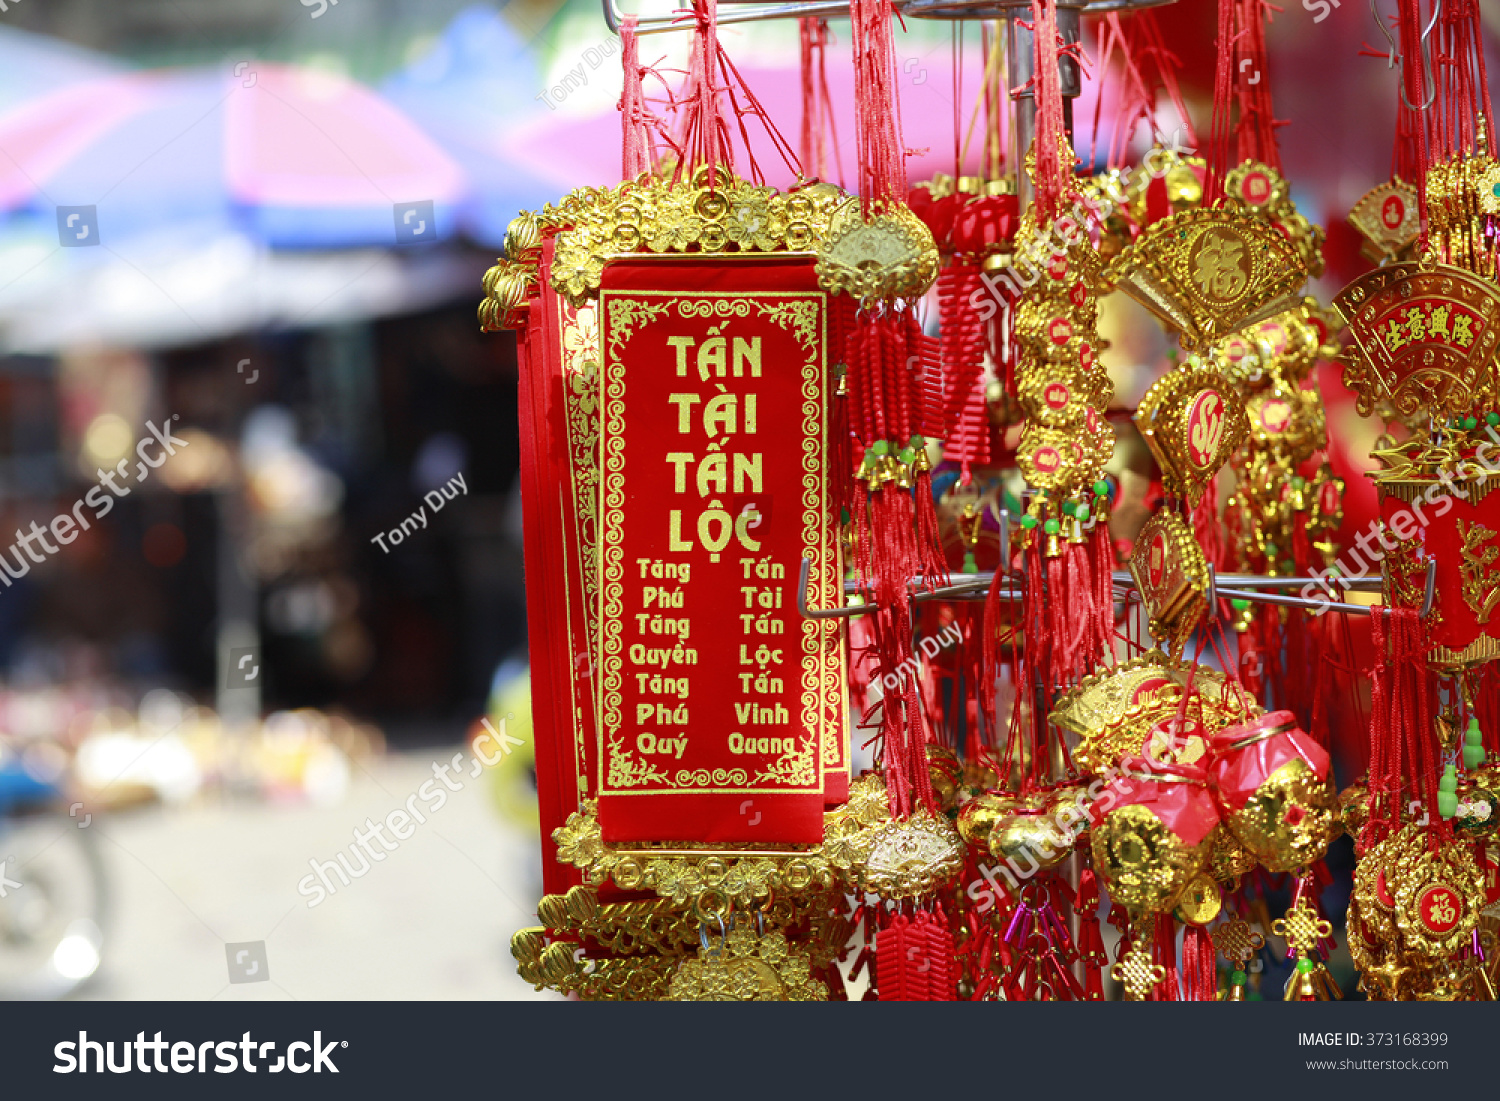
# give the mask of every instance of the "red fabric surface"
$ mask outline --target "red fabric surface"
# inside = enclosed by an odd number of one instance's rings
[[[1207,769],[1221,806],[1228,812],[1241,809],[1265,780],[1289,761],[1300,758],[1306,761],[1318,776],[1328,779],[1330,763],[1329,754],[1296,724],[1296,718],[1290,710],[1268,713],[1249,723],[1225,728],[1212,737],[1209,746],[1214,759]],[[1293,728],[1239,749],[1232,748],[1235,743],[1283,724],[1293,724]]]

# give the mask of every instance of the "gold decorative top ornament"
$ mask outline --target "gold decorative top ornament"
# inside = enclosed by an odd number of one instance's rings
[[[1495,369],[1495,353],[1500,344],[1500,288],[1461,268],[1434,262],[1400,262],[1366,273],[1333,298],[1355,344],[1349,353],[1343,381],[1358,395],[1358,412],[1367,416],[1380,401],[1387,401],[1399,416],[1448,419],[1500,403],[1500,380]]]
[[[962,872],[965,857],[964,844],[955,826],[945,817],[936,817],[919,811],[903,821],[889,815],[883,779],[876,773],[862,777],[852,785],[849,802],[825,815],[825,839],[823,850],[829,863],[854,887],[888,898],[914,898],[934,893]]]
[[[1363,255],[1381,265],[1399,259],[1407,259],[1417,240],[1420,228],[1418,196],[1415,188],[1398,177],[1374,187],[1356,202],[1348,217],[1349,222],[1364,238]]]
[[[1083,739],[1072,755],[1082,768],[1098,774],[1128,755],[1150,754],[1156,760],[1190,764],[1189,755],[1203,751],[1202,738],[1191,734],[1166,753],[1147,739],[1160,731],[1199,728],[1209,732],[1260,714],[1260,709],[1252,695],[1219,671],[1172,658],[1161,650],[1152,650],[1103,672],[1092,675],[1059,697],[1048,719]]]
[[[817,251],[816,273],[821,287],[831,294],[845,293],[867,306],[879,301],[920,298],[938,277],[939,254],[930,230],[904,203],[864,220],[856,202],[851,201],[838,209],[832,225]]]
[[[1291,308],[1308,274],[1305,261],[1280,230],[1250,212],[1221,208],[1177,213],[1150,226],[1110,264],[1105,277],[1179,333],[1183,346],[1193,350],[1204,349],[1227,335]]]
[[[785,192],[748,182],[720,169],[715,187],[708,187],[708,168],[699,168],[690,181],[644,175],[608,188],[581,188],[569,193],[555,206],[549,204],[538,214],[524,213],[511,224],[506,237],[507,257],[485,275],[486,298],[480,308],[480,321],[486,330],[517,326],[524,320],[522,287],[528,290],[536,284],[542,239],[551,236],[557,239],[550,276],[553,289],[576,308],[597,295],[604,264],[612,257],[632,253],[757,253],[816,250],[825,239],[840,208],[853,208],[844,215],[858,221],[858,202],[833,184],[815,183]],[[908,212],[909,220],[926,233],[925,226]],[[934,248],[931,259],[933,278],[937,262]]]

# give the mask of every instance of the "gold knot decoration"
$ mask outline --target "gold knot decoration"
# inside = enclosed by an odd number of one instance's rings
[[[1237,914],[1233,914],[1210,935],[1217,951],[1238,970],[1244,970],[1259,950],[1265,946],[1265,937]]]
[[[1319,918],[1310,900],[1303,897],[1279,919],[1272,922],[1272,932],[1286,941],[1289,947],[1299,955],[1305,957],[1315,949],[1319,940],[1331,936],[1332,926],[1327,920]]]
[[[1145,946],[1143,937],[1137,937],[1126,954],[1111,967],[1111,977],[1123,985],[1126,1001],[1146,1001],[1156,985],[1164,980],[1166,972],[1162,965],[1154,963],[1150,952]]]

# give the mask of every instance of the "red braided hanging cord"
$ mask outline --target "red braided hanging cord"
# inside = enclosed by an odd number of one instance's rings
[[[674,182],[703,167],[710,187],[718,186],[720,165],[729,171],[734,169],[733,133],[737,131],[747,162],[749,180],[762,185],[765,179],[753,152],[747,117],[758,119],[777,154],[794,177],[802,174],[797,156],[717,40],[717,0],[694,0],[691,15],[695,26],[683,95],[673,103],[680,121],[676,147],[681,158],[674,173]]]
[[[829,179],[829,148],[831,143],[838,182],[842,184],[844,177],[841,154],[826,69],[826,50],[829,43],[828,25],[826,19],[799,19],[802,110],[800,157],[804,171],[820,181]]]
[[[1213,111],[1208,153],[1209,172],[1205,192],[1205,205],[1223,198],[1224,178],[1233,167],[1248,160],[1259,161],[1280,172],[1281,162],[1274,131],[1285,123],[1274,118],[1264,26],[1278,9],[1264,0],[1219,0]]]

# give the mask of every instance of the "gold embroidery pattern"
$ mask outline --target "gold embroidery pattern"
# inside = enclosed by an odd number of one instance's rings
[[[1500,571],[1492,571],[1488,568],[1500,554],[1500,547],[1483,545],[1495,536],[1497,532],[1474,520],[1466,527],[1463,519],[1458,519],[1457,530],[1463,541],[1461,570],[1464,601],[1477,614],[1477,624],[1487,624],[1495,605],[1500,599],[1500,581],[1496,579]]]
[[[819,304],[813,301],[793,301],[774,304],[757,303],[760,315],[767,317],[779,326],[792,331],[809,355],[815,354],[822,326]]]
[[[634,332],[635,326],[644,324],[666,314],[669,308],[666,304],[644,303],[634,298],[612,298],[609,303],[610,341],[610,352],[612,356],[618,356],[622,345],[628,342]]]

